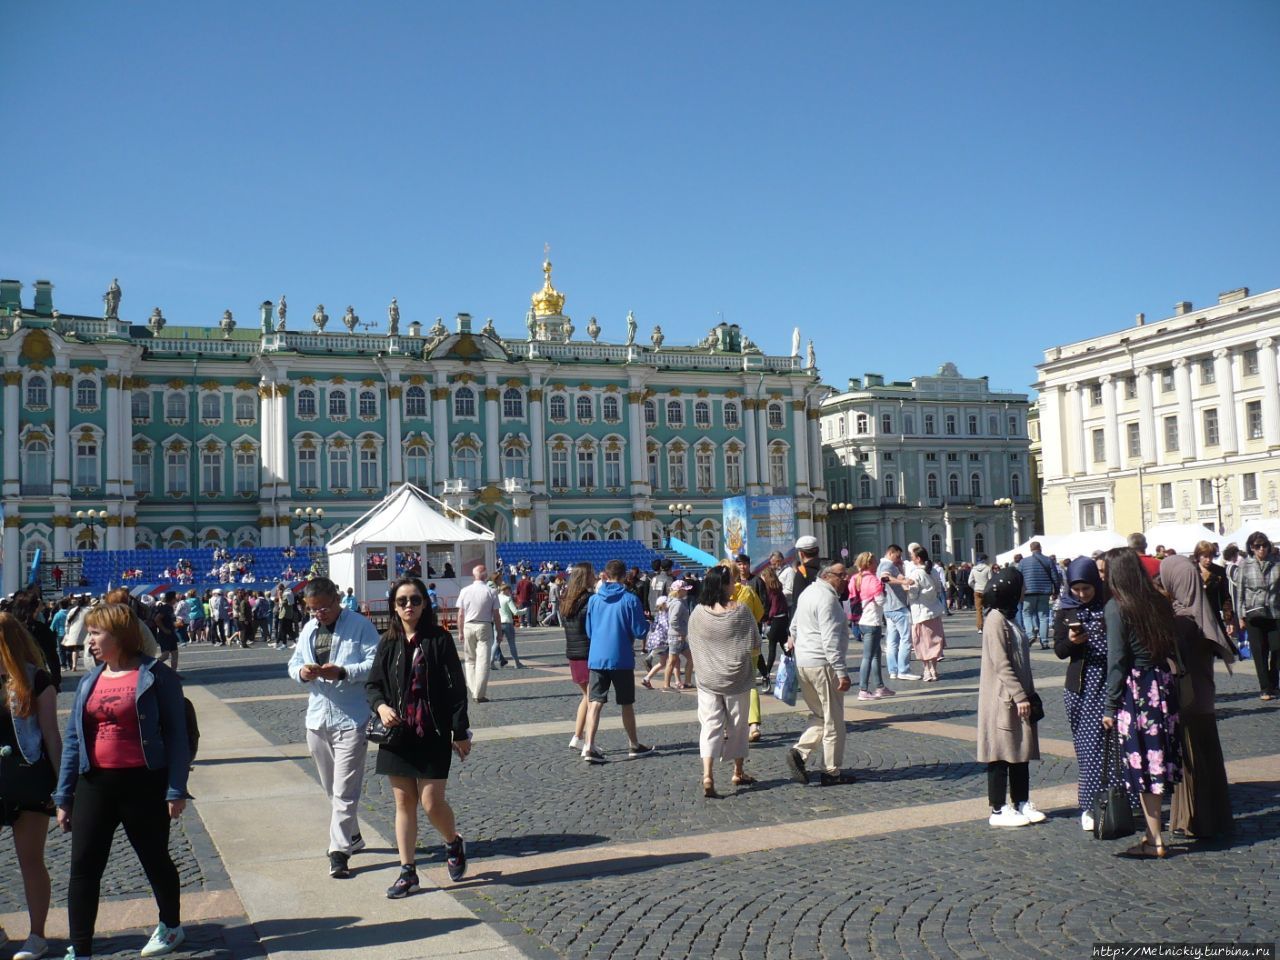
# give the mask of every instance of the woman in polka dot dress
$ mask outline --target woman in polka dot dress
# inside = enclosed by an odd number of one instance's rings
[[[1095,798],[1101,788],[1101,767],[1105,732],[1101,723],[1104,708],[1107,666],[1107,636],[1104,611],[1107,593],[1096,563],[1088,557],[1080,557],[1071,562],[1067,571],[1069,590],[1059,601],[1054,618],[1055,652],[1059,658],[1069,660],[1064,691],[1065,708],[1072,732],[1078,766],[1078,796],[1082,828],[1088,832],[1093,828],[1091,809]]]

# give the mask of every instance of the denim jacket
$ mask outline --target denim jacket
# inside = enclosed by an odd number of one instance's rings
[[[15,704],[11,701],[9,705],[10,712],[20,754],[27,764],[34,765],[43,754],[43,737],[36,711],[33,707],[29,716],[22,717],[13,712]],[[34,665],[26,664],[29,687],[34,684],[37,669]]]
[[[144,655],[139,664],[136,703],[140,736],[146,768],[150,770],[168,769],[167,800],[188,799],[187,784],[191,760],[188,742],[182,684],[176,674],[168,667]],[[69,807],[73,799],[79,775],[89,772],[91,768],[84,728],[84,718],[87,702],[105,667],[101,663],[80,680],[64,736],[61,768],[53,798],[57,807]]]
[[[333,635],[328,662],[343,668],[346,674],[344,680],[332,681],[318,678],[307,683],[309,698],[305,724],[308,730],[362,728],[371,713],[365,694],[365,684],[374,661],[380,638],[371,621],[359,613],[343,609],[333,626]],[[305,665],[315,663],[314,640],[318,624],[314,618],[303,626],[288,665],[290,678],[301,683],[300,670]]]

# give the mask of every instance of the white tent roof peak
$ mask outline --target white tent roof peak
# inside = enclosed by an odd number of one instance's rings
[[[331,553],[350,550],[358,543],[458,543],[495,540],[493,532],[455,511],[439,500],[412,484],[405,483],[348,527],[327,546]]]

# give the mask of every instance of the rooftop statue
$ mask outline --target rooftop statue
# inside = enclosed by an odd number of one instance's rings
[[[564,327],[564,342],[569,343],[572,339],[575,328],[572,321],[566,320]]]
[[[597,342],[601,332],[601,328],[595,316],[591,316],[587,325],[586,331],[593,343]]]
[[[285,295],[282,294],[277,305],[277,313],[278,319],[277,332],[285,332],[286,326],[286,321],[287,305]]]
[[[393,297],[388,308],[388,336],[398,336],[399,332],[400,311],[398,305],[397,299]]]
[[[660,325],[655,325],[655,326],[651,335],[651,342],[655,351],[660,350],[665,338]]]
[[[800,346],[801,340],[800,331],[798,326],[793,328],[791,350],[790,356],[795,357],[800,357]]]
[[[526,314],[525,323],[526,321],[527,339],[530,341],[537,339],[536,322],[536,314],[531,308]]]
[[[758,346],[747,336],[743,335],[741,339],[741,349],[743,353],[760,353],[762,352]]]
[[[319,304],[312,318],[314,324],[319,332],[323,332],[328,321],[328,315],[325,313],[323,304]]]
[[[359,317],[354,314],[354,308],[349,304],[342,319],[342,322],[349,332],[353,332],[359,323]]]
[[[116,278],[113,278],[112,282],[103,297],[105,307],[104,312],[104,319],[113,320],[119,320],[119,307],[122,296],[122,291]]]
[[[229,339],[236,325],[231,309],[225,310],[219,323],[224,339]]]
[[[626,319],[626,346],[634,345],[637,332],[637,323],[632,311],[628,311]]]
[[[437,317],[435,323],[428,332],[427,348],[432,349],[448,337],[448,331],[443,322],[442,318]]]
[[[808,342],[807,351],[807,364],[806,369],[811,370],[817,370],[816,355],[813,341],[811,338]]]
[[[485,325],[481,329],[480,334],[495,340],[495,341],[499,338],[492,318],[487,318]]]
[[[166,321],[159,307],[155,307],[148,319],[147,325],[152,332],[154,336],[158,336],[165,325]]]

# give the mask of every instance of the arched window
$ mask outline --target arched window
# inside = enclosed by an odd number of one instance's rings
[[[725,478],[726,488],[731,492],[738,492],[743,486],[742,455],[737,449],[726,450],[725,457]]]
[[[476,414],[475,392],[469,387],[465,386],[457,388],[454,397],[454,418],[474,418]]]
[[[927,497],[931,499],[937,499],[939,495],[939,486],[937,474],[931,473],[927,477]]]
[[[203,392],[200,398],[200,416],[202,421],[220,421],[222,417],[221,404],[221,394],[214,392]]]
[[[98,404],[98,394],[96,381],[87,377],[78,380],[76,386],[76,407],[83,409],[89,409],[96,408]]]
[[[510,445],[503,450],[502,463],[502,474],[505,479],[525,479],[527,458],[523,448],[516,445]]]
[[[705,401],[697,401],[694,405],[694,422],[697,427],[704,428],[709,428],[711,424],[710,404]]]
[[[562,528],[556,531],[553,536],[553,540],[557,542],[569,542],[572,538],[570,532]]]
[[[523,397],[519,389],[510,386],[502,394],[503,410],[503,417],[511,419],[524,419]]]
[[[723,410],[724,424],[727,429],[738,429],[740,425],[740,414],[739,407],[736,401],[729,401],[724,403]]]
[[[779,402],[774,401],[769,403],[767,410],[767,420],[769,429],[782,429],[784,425],[784,418],[783,405]]]
[[[237,421],[243,423],[253,422],[256,418],[256,406],[253,396],[241,394],[236,396],[234,403],[234,416]]]
[[[364,390],[359,393],[358,400],[358,413],[361,418],[376,418],[378,413],[377,396],[375,392],[371,390]]]
[[[185,422],[188,415],[188,403],[187,394],[180,392],[170,392],[165,398],[165,416],[167,421]]]
[[[568,420],[567,409],[567,401],[566,397],[560,394],[553,394],[549,400],[548,411],[549,419],[555,422],[564,422]]]
[[[98,483],[99,452],[96,440],[89,436],[82,436],[76,440],[74,474],[76,487],[96,487]]]
[[[609,530],[606,536],[606,540],[611,541],[620,541],[626,538],[625,537],[623,531],[619,529],[615,528]]]
[[[697,488],[701,491],[710,491],[714,486],[714,463],[713,450],[699,450],[695,451],[695,478]]]
[[[940,562],[942,554],[942,547],[941,536],[935,532],[930,538],[930,559],[936,562]]]
[[[947,435],[956,435],[957,431],[957,420],[955,414],[947,414],[945,417],[945,430]]]
[[[1010,488],[1011,496],[1016,498],[1021,496],[1021,479],[1019,474],[1015,473],[1010,476]]]
[[[428,455],[428,450],[424,445],[414,444],[406,448],[404,457],[406,481],[424,489],[428,487],[430,459]]]
[[[656,402],[651,399],[644,401],[644,414],[645,424],[650,427],[656,426],[658,421],[657,408]]]
[[[786,448],[778,443],[770,447],[769,458],[770,484],[777,491],[785,490],[789,485],[788,457]]]
[[[48,407],[48,383],[44,376],[38,374],[30,377],[26,387],[26,406],[31,408]]]
[[[331,389],[328,393],[328,417],[332,420],[345,420],[348,416],[348,397],[345,389]]]
[[[454,479],[469,481],[473,486],[479,482],[479,458],[476,450],[470,447],[464,446],[456,448],[454,455]]]
[[[299,489],[312,490],[319,489],[318,453],[313,441],[310,445],[300,447],[297,451],[297,476]]]
[[[136,421],[146,421],[150,419],[151,398],[149,392],[144,390],[138,390],[132,392],[130,401],[131,405],[131,416]]]
[[[982,482],[980,474],[974,472],[970,478],[970,495],[975,498],[981,498],[982,494]]]
[[[683,426],[683,408],[682,403],[678,400],[669,400],[666,405],[666,418],[668,426]]]
[[[576,398],[575,407],[575,414],[577,421],[583,423],[588,423],[593,420],[594,408],[592,398],[588,395],[580,395]]]
[[[189,486],[189,476],[188,455],[185,450],[171,449],[166,453],[166,493],[173,495],[182,495],[187,493]]]
[[[569,467],[568,452],[562,445],[560,449],[552,449],[549,454],[548,465],[548,479],[550,487],[554,490],[560,491],[567,490],[569,485]]]
[[[683,491],[687,486],[686,457],[683,449],[670,449],[668,453],[668,487],[674,491]]]
[[[948,496],[957,497],[960,495],[960,479],[958,474],[950,474],[948,478]]]
[[[974,539],[974,552],[980,555],[986,553],[985,534],[981,532],[975,532]]]
[[[698,538],[699,548],[705,552],[715,556],[717,552],[716,534],[714,530],[709,528],[704,528],[699,531]]]
[[[914,415],[910,413],[904,413],[903,418],[903,432],[907,435],[914,435],[915,431],[914,426]]]
[[[610,449],[606,448],[604,452],[603,471],[603,483],[606,488],[613,490],[620,490],[622,486],[622,456],[620,448]]]
[[[926,435],[936,435],[936,416],[933,414],[924,414],[924,431]]]
[[[859,496],[861,500],[866,501],[871,500],[873,495],[872,490],[872,481],[870,476],[863,474],[859,480]]]
[[[34,437],[26,443],[21,464],[23,475],[23,493],[48,493],[51,489],[51,470],[50,447],[46,439]]]
[[[897,494],[896,489],[896,479],[894,473],[887,473],[883,478],[883,494],[886,499],[896,499]]]
[[[614,395],[608,394],[602,398],[602,419],[611,423],[617,423],[620,419],[620,410],[618,398]]]
[[[309,388],[305,389],[300,389],[297,394],[297,417],[302,418],[310,419],[317,417],[317,397],[316,392],[312,389]]]
[[[599,539],[594,530],[585,530],[581,536],[581,540],[586,541],[595,541]]]
[[[222,493],[223,485],[223,457],[221,449],[203,449],[200,454],[201,492],[207,496],[217,496]]]
[[[410,386],[405,393],[405,417],[425,417],[427,413],[426,391],[420,386]]]
[[[235,494],[248,496],[257,492],[259,475],[257,455],[254,450],[236,450],[233,460],[233,490]]]
[[[855,432],[860,435],[865,435],[868,431],[869,421],[867,413],[858,413],[855,417]]]
[[[967,433],[971,436],[977,435],[978,431],[978,415],[969,415],[967,418]]]

